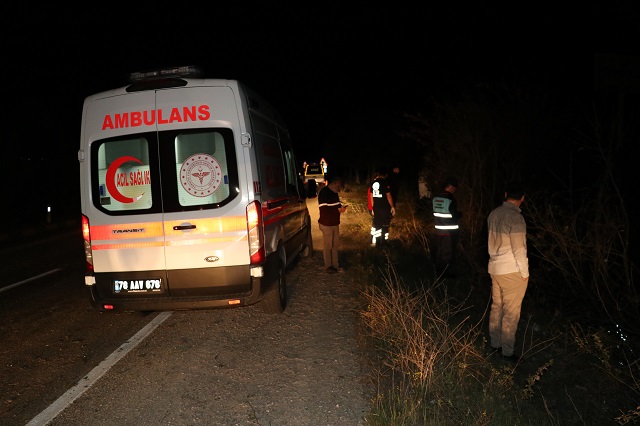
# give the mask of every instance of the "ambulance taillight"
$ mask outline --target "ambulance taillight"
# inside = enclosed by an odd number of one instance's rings
[[[264,236],[262,212],[261,207],[258,201],[254,201],[246,207],[246,217],[248,236],[250,255],[250,262],[252,265],[261,264],[265,259]]]
[[[90,228],[88,216],[82,215],[82,233],[84,242],[84,246],[86,265],[86,269],[88,274],[93,274],[94,271],[92,254],[91,243]]]

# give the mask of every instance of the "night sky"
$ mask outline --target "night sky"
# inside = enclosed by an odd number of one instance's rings
[[[613,1],[568,11],[537,3],[535,10],[501,10],[485,5],[406,6],[399,2],[378,5],[368,2],[346,6],[346,2],[281,6],[270,3],[233,2],[234,7],[222,2],[199,8],[189,3],[129,3],[123,8],[111,3],[77,7],[3,5],[3,95],[2,116],[5,151],[12,166],[4,168],[2,179],[11,182],[22,172],[24,158],[46,157],[57,164],[37,173],[56,173],[56,167],[76,168],[83,98],[93,93],[127,84],[127,73],[166,66],[199,65],[207,77],[239,79],[270,100],[283,115],[298,146],[298,160],[314,161],[340,151],[333,145],[336,134],[361,126],[397,126],[402,113],[425,110],[433,97],[453,96],[481,82],[539,78],[548,80],[551,87],[571,97],[587,95],[593,91],[594,54],[602,52],[638,55],[640,9],[631,1]],[[75,171],[64,174],[64,180],[73,180]],[[34,191],[32,180],[21,191]],[[38,188],[39,194],[46,194],[52,188]],[[326,158],[329,163],[344,159]]]

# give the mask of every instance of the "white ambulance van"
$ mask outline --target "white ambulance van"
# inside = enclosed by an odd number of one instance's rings
[[[82,222],[86,261],[85,285],[90,289],[92,303],[101,311],[148,311],[243,306],[258,302],[269,312],[283,312],[287,301],[285,271],[298,254],[304,256],[312,253],[311,223],[303,187],[287,129],[278,113],[262,98],[238,81],[201,78],[198,70],[191,66],[132,74],[129,86],[88,96],[84,101],[81,128],[81,144],[79,150]]]

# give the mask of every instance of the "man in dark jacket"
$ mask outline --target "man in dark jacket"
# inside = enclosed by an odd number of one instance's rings
[[[323,235],[323,254],[325,270],[328,273],[342,272],[343,268],[339,266],[338,251],[340,243],[339,235],[340,215],[346,211],[346,207],[341,204],[338,193],[342,189],[343,183],[341,177],[327,177],[328,183],[320,191],[318,195],[319,217],[319,227]]]
[[[459,213],[457,209],[457,204],[454,195],[458,187],[458,181],[455,177],[450,177],[445,180],[442,191],[437,194],[432,200],[432,206],[434,218],[436,242],[436,275],[452,276],[451,265],[454,259],[456,245],[459,226]]]
[[[387,178],[390,188],[391,195],[393,200],[394,206],[398,205],[399,196],[400,182],[400,167],[394,166],[388,175]]]

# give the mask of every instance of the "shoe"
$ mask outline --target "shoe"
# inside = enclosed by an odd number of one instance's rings
[[[497,353],[499,354],[501,352],[501,348],[499,347],[494,347],[489,344],[487,344],[485,348],[485,355],[489,356],[493,355]]]
[[[338,267],[337,270],[338,273],[343,273],[344,271],[345,270],[341,267]]]
[[[519,364],[523,359],[522,357],[515,354],[515,353],[508,356],[502,355],[502,360],[507,362],[515,364]]]
[[[326,274],[327,273],[332,274],[338,272],[337,269],[332,266],[325,269]]]

